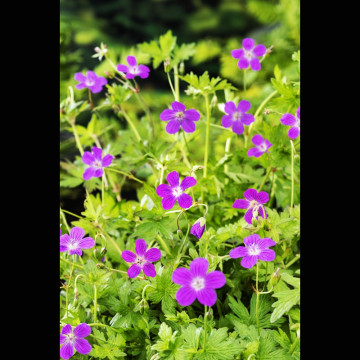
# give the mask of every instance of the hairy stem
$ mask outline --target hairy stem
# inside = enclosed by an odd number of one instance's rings
[[[132,174],[121,171],[116,169],[110,168],[106,168],[106,170],[107,170],[119,173],[120,174],[124,175],[129,178],[140,183],[144,183],[143,181],[139,179],[132,175]]]
[[[207,120],[206,127],[205,147],[204,160],[204,168],[203,175],[205,179],[207,176],[207,168],[209,151],[209,147],[210,129],[210,115],[211,115],[210,111],[210,107],[208,95],[204,95],[205,100],[206,112],[206,122]]]
[[[75,118],[71,118],[69,122],[70,122],[73,132],[75,138],[76,144],[81,155],[82,156],[84,152],[83,148],[79,139],[78,133],[77,132],[75,124]]]
[[[291,148],[291,200],[290,211],[292,215],[292,213],[294,202],[294,148],[292,140],[290,140]]]
[[[260,336],[259,321],[258,310],[259,300],[259,296],[260,296],[258,288],[258,270],[259,266],[258,265],[258,261],[256,264],[256,296],[257,294],[256,303],[256,321],[258,333]]]
[[[97,287],[94,283],[94,321],[96,324],[97,320]]]
[[[171,252],[169,248],[164,240],[165,239],[161,239],[163,238],[158,234],[156,237],[156,238],[160,243],[162,247],[163,247],[167,254],[171,255]]]
[[[121,113],[127,121],[133,132],[137,140],[141,143],[141,138],[134,124],[128,115],[125,111],[123,107],[120,107],[121,111],[120,111]]]
[[[178,70],[178,66],[176,66],[178,65],[174,66],[174,77],[175,87],[176,101],[180,101],[179,88],[179,83]]]
[[[271,171],[272,167],[273,166],[269,166],[267,170],[266,174],[259,188],[258,192],[260,192],[262,189]]]

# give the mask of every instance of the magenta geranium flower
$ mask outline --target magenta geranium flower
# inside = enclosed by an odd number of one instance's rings
[[[121,64],[117,65],[117,69],[118,71],[126,73],[126,78],[128,79],[132,79],[137,76],[141,77],[143,79],[147,78],[149,75],[150,70],[147,66],[143,65],[137,65],[137,61],[135,57],[133,56],[128,56],[127,58],[128,66]]]
[[[75,85],[75,88],[79,90],[87,87],[93,93],[97,93],[101,92],[104,85],[107,84],[107,80],[103,77],[99,76],[94,72],[92,71],[88,71],[86,76],[79,72],[74,74],[74,78],[75,80],[80,82],[79,84]]]
[[[185,132],[190,133],[194,132],[196,127],[194,121],[198,121],[200,118],[200,113],[194,109],[188,109],[187,111],[185,105],[175,100],[171,105],[173,109],[167,109],[163,111],[160,115],[160,119],[163,121],[169,121],[166,127],[166,131],[170,134],[177,133],[181,127]]]
[[[191,234],[195,236],[199,239],[201,238],[203,234],[205,229],[206,221],[204,217],[201,217],[194,223],[190,231]]]
[[[156,273],[155,266],[151,263],[157,261],[161,258],[161,253],[159,249],[153,248],[147,250],[147,246],[146,242],[142,239],[138,239],[135,243],[135,249],[136,255],[131,251],[126,250],[122,252],[121,257],[127,262],[134,263],[127,271],[129,277],[134,278],[139,275],[142,270],[146,276],[155,277]]]
[[[265,152],[269,153],[268,149],[273,145],[268,141],[268,140],[264,138],[259,134],[254,136],[253,135],[252,141],[255,146],[256,144],[256,147],[252,148],[249,149],[247,154],[249,157],[253,156],[257,158],[264,154]]]
[[[75,227],[70,230],[70,234],[65,234],[60,237],[60,252],[69,251],[69,255],[77,254],[81,257],[83,249],[89,249],[95,246],[95,240],[90,237],[83,238],[86,232],[80,227]]]
[[[300,107],[298,107],[296,112],[296,116],[293,115],[289,113],[284,113],[280,120],[283,125],[291,126],[291,127],[288,132],[288,134],[289,138],[293,139],[297,138],[300,132]]]
[[[258,192],[254,189],[249,189],[244,192],[244,196],[246,200],[241,199],[237,199],[233,204],[233,208],[248,209],[245,214],[245,221],[250,224],[252,224],[253,214],[256,211],[263,218],[267,218],[267,214],[263,205],[269,201],[269,194],[263,191]],[[258,219],[258,216],[255,217]]]
[[[255,120],[253,115],[246,112],[251,108],[250,101],[243,100],[239,102],[237,108],[234,102],[230,101],[225,104],[225,111],[227,115],[222,116],[222,125],[226,128],[232,127],[233,132],[239,135],[244,132],[244,125],[250,125]]]
[[[254,40],[251,38],[245,38],[242,42],[243,48],[234,50],[231,51],[231,55],[236,59],[239,59],[238,64],[239,69],[246,69],[250,66],[252,70],[257,71],[261,70],[261,64],[259,58],[260,57],[266,54],[266,47],[260,44],[256,46]]]
[[[246,237],[243,241],[245,246],[240,246],[230,251],[229,255],[231,258],[235,258],[244,257],[241,261],[241,265],[245,268],[252,268],[256,264],[257,260],[268,261],[273,261],[276,256],[275,252],[271,249],[268,249],[268,247],[276,245],[275,241],[269,238],[265,238],[261,239],[259,235],[255,234]]]
[[[65,360],[66,360],[72,357],[74,353],[74,348],[78,353],[86,355],[90,352],[92,348],[88,341],[84,338],[88,336],[91,332],[91,327],[85,323],[81,323],[73,330],[71,325],[67,324],[62,328],[60,336],[60,343],[62,346],[60,349],[60,357]]]
[[[177,200],[179,205],[179,206],[186,209],[190,207],[193,201],[190,195],[183,193],[188,188],[194,186],[197,182],[195,178],[191,177],[185,177],[179,186],[179,176],[178,172],[174,171],[167,175],[167,180],[170,185],[164,184],[159,185],[156,190],[157,195],[163,198],[161,202],[164,210],[170,210],[175,204]]]
[[[190,269],[184,268],[182,267],[175,270],[172,275],[172,281],[177,284],[183,286],[176,292],[176,299],[181,306],[187,306],[192,304],[197,299],[203,305],[208,306],[212,306],[216,303],[217,295],[214,289],[218,289],[225,285],[226,281],[225,276],[221,271],[213,271],[207,274],[209,264],[207,258],[195,258],[190,264]]]
[[[109,166],[114,158],[114,156],[107,154],[102,159],[102,150],[97,147],[92,147],[92,153],[88,151],[84,152],[82,159],[83,163],[91,166],[86,169],[83,175],[83,180],[88,180],[94,177],[100,177],[104,174],[103,168]]]

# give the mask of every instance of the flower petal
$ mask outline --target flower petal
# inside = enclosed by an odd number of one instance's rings
[[[256,158],[260,157],[264,152],[259,149],[256,147],[249,149],[247,154],[249,157],[254,156]]]
[[[241,57],[242,57],[246,54],[245,53],[243,49],[235,49],[231,51],[231,54],[233,58],[238,59]]]
[[[95,242],[93,238],[89,237],[83,238],[85,239],[80,240],[78,244],[79,248],[84,249],[89,249],[95,246]]]
[[[233,132],[239,135],[241,135],[244,131],[244,126],[241,121],[234,121],[233,124],[232,128]]]
[[[96,93],[98,93],[102,91],[102,86],[101,86],[97,84],[96,84],[92,86],[89,86],[89,88],[91,91],[91,92],[95,94]]]
[[[72,331],[72,326],[69,324],[68,324],[64,326],[61,331],[61,334],[66,335],[71,333]]]
[[[296,124],[296,120],[295,116],[289,113],[284,113],[280,120],[283,125],[292,126]]]
[[[183,193],[177,198],[179,206],[182,208],[186,209],[190,207],[192,205],[193,201],[190,195]]]
[[[252,201],[252,200],[256,200],[257,194],[258,194],[256,190],[254,189],[249,189],[244,192],[244,196],[247,200]]]
[[[128,72],[125,77],[128,79],[132,79],[137,75],[131,74],[133,73]],[[130,69],[129,70],[130,72]]]
[[[145,241],[146,240],[141,239],[137,239],[135,243],[135,251],[138,256],[141,256],[145,255],[147,249],[147,245]]]
[[[173,101],[171,105],[172,105],[172,109],[177,112],[184,112],[186,109],[185,105],[177,101]]]
[[[91,332],[91,328],[88,324],[84,323],[82,323],[75,327],[74,332],[73,332],[76,337],[80,338],[84,338],[88,336]]]
[[[188,176],[183,179],[180,185],[180,187],[183,191],[190,187],[195,186],[197,182],[195,178]]]
[[[171,195],[172,196],[165,196],[162,200],[161,202],[164,210],[170,210],[174,205],[177,200],[175,196]]]
[[[299,120],[300,118],[300,107],[298,107],[296,111],[296,115]]]
[[[107,156],[106,154],[102,160],[102,167],[107,167],[111,164],[113,159],[114,159],[114,156],[113,156],[109,154],[107,154]]]
[[[259,215],[263,218],[264,218],[264,210],[265,212],[265,218],[267,218],[267,214],[265,208],[263,210],[263,207],[259,207],[258,212]]]
[[[138,68],[139,71],[145,73],[149,73],[150,71],[149,67],[148,67],[145,65],[139,65]]]
[[[82,228],[78,227],[75,227],[71,229],[70,234],[70,238],[76,240],[80,240],[84,237],[85,233],[85,232]]]
[[[65,234],[60,237],[60,252],[63,252],[68,250],[68,247],[71,241],[69,235],[67,234]]]
[[[74,74],[74,79],[77,81],[81,82],[85,82],[86,80],[86,79],[85,75],[79,72]]]
[[[253,234],[248,236],[243,239],[243,243],[244,243],[246,247],[248,247],[255,244],[257,245],[261,239],[259,235],[257,234]]]
[[[145,254],[145,260],[150,261],[148,262],[153,262],[158,261],[161,257],[161,251],[159,249],[155,248],[150,248]]]
[[[251,38],[244,38],[242,42],[242,45],[244,49],[249,51],[250,50],[253,48],[255,43],[253,39]]]
[[[266,51],[266,47],[264,45],[260,44],[256,46],[255,46],[253,50],[253,54],[256,56],[261,56],[265,55]]]
[[[63,344],[66,340],[67,337],[64,335],[60,334],[60,344]]]
[[[66,360],[72,357],[74,353],[73,345],[69,342],[65,343],[64,343],[60,349],[60,357],[65,360]]]
[[[75,88],[79,90],[80,90],[87,87],[86,84],[82,83],[75,85]]]
[[[295,127],[290,128],[288,132],[288,134],[289,138],[293,139],[297,138],[300,132],[300,129],[299,128],[294,126]]]
[[[217,295],[214,289],[210,288],[205,288],[203,289],[196,292],[198,293],[196,293],[198,301],[203,305],[208,306],[212,306],[216,303],[217,299]]]
[[[249,207],[250,203],[249,201],[242,199],[238,199],[234,201],[233,208],[246,209]]]
[[[166,179],[172,188],[173,187],[179,186],[179,175],[177,171],[173,171],[168,174]]]
[[[103,168],[98,168],[100,169],[96,169],[94,173],[93,177],[100,177],[102,176],[104,172]]]
[[[135,262],[136,260],[136,256],[133,252],[128,250],[124,250],[121,255],[124,261],[131,263]]]
[[[135,57],[133,56],[128,56],[127,59],[128,64],[132,67],[136,66],[137,65],[137,61]]]
[[[128,66],[122,64],[118,64],[120,65],[117,65],[117,70],[121,72],[124,72],[125,73],[129,71]]]
[[[85,151],[82,157],[82,162],[87,165],[92,165],[92,164],[94,161],[94,156],[91,152],[87,151]]]
[[[196,293],[194,289],[193,290],[190,286],[186,286],[180,288],[175,295],[176,299],[181,306],[188,306],[192,304],[195,301],[196,297]]]
[[[276,253],[271,249],[263,249],[259,255],[258,254],[258,259],[264,261],[273,261],[275,259],[276,255]]]
[[[265,249],[271,246],[275,246],[276,244],[276,242],[270,238],[264,238],[262,239],[258,242],[258,245],[260,249]]]
[[[262,136],[259,134],[255,135],[254,135],[252,139],[253,144],[256,145],[261,145],[264,140]]]
[[[238,258],[249,255],[248,254],[248,250],[247,248],[243,246],[238,246],[240,247],[237,247],[232,250],[231,250],[229,254],[230,258]]]
[[[91,350],[92,348],[88,341],[85,339],[75,339],[74,344],[74,346],[77,352],[81,354],[88,354]]]
[[[233,124],[232,115],[225,115],[223,116],[222,117],[222,126],[225,126],[223,127],[228,128],[232,126]]]
[[[171,187],[167,184],[162,184],[158,186],[156,190],[157,195],[161,197],[170,196],[172,196],[172,192]]]
[[[89,70],[88,72],[87,70],[87,78],[91,80],[94,80],[96,83],[97,78],[98,78],[97,74],[93,71]]]
[[[127,273],[129,277],[130,278],[134,278],[138,276],[141,271],[141,267],[137,264],[133,264],[128,270]]]
[[[256,195],[255,200],[257,201],[261,204],[267,203],[269,201],[269,197],[268,193],[264,191],[261,191]]]
[[[249,125],[255,121],[255,119],[253,115],[251,114],[243,114],[241,118],[242,123],[245,125]]]
[[[206,275],[205,282],[205,284],[206,288],[210,288],[215,289],[223,287],[225,285],[226,281],[225,275],[220,271],[213,271]]]
[[[236,107],[234,103],[235,102],[230,101],[228,102],[226,102],[225,105],[224,109],[227,114],[231,115],[236,111]]]
[[[253,212],[253,208],[251,208],[247,210],[245,214],[244,218],[247,223],[251,225],[252,224]]]
[[[200,276],[205,277],[208,269],[209,264],[207,259],[199,257],[199,258],[194,259],[190,264],[190,271],[193,277]]]
[[[152,263],[149,262],[144,264],[142,269],[145,275],[150,277],[154,277],[156,276],[156,272],[155,267]]]
[[[85,180],[89,180],[94,176],[96,169],[92,167],[90,167],[86,169],[83,174],[83,179]]]
[[[181,124],[182,129],[187,133],[192,133],[196,130],[196,126],[194,122],[191,120],[187,119],[183,119],[182,123]]]
[[[176,284],[184,286],[190,286],[190,284],[192,280],[192,275],[190,271],[190,270],[187,269],[182,267],[180,268],[178,268],[173,272],[172,277],[172,281]]]
[[[238,64],[237,64],[240,69],[247,69],[249,66],[249,61],[244,57],[243,57],[239,59]]]
[[[162,121],[166,121],[173,120],[175,116],[175,111],[171,109],[166,109],[160,113],[160,118]]]
[[[102,159],[102,149],[99,148],[94,146],[93,148],[92,146],[92,151],[94,155],[95,160],[101,161]]]
[[[242,113],[246,113],[251,107],[251,103],[249,101],[245,100],[241,100],[238,105],[237,107],[237,111],[238,111]]]
[[[248,269],[253,267],[256,263],[258,259],[258,256],[253,255],[249,255],[244,257],[243,257],[241,261],[241,264],[243,267]]]
[[[69,250],[69,255],[73,255],[75,254],[79,256],[82,256],[82,250],[80,248],[77,248]]]
[[[184,112],[184,118],[193,121],[197,121],[199,120],[201,115],[200,114],[197,110],[193,109],[189,109]]]
[[[252,58],[250,61],[250,65],[252,70],[257,71],[259,71],[261,68],[261,64],[258,58]]]
[[[166,126],[165,131],[170,134],[174,134],[178,132],[180,128],[181,123],[177,120],[173,119],[174,120],[170,120]]]

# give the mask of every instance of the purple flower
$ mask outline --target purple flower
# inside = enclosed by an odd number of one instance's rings
[[[156,273],[155,266],[151,263],[157,261],[161,258],[161,253],[159,249],[153,248],[147,250],[147,246],[146,242],[142,239],[138,239],[135,243],[135,249],[136,255],[131,251],[126,250],[122,252],[121,257],[127,262],[134,263],[127,271],[129,277],[133,278],[137,277],[142,270],[146,276],[155,277]]]
[[[137,76],[139,76],[143,79],[147,78],[149,75],[150,70],[147,66],[143,65],[137,65],[137,61],[135,57],[133,56],[128,56],[127,58],[128,66],[121,64],[117,65],[117,69],[118,71],[126,73],[126,78],[128,79],[132,79]]]
[[[246,200],[241,199],[237,199],[233,204],[233,208],[248,209],[246,213],[244,218],[247,223],[252,224],[253,213],[256,211],[264,219],[264,212],[267,219],[267,214],[263,205],[265,203],[269,201],[269,196],[266,192],[262,191],[258,192],[254,189],[249,189],[244,192],[244,196]],[[255,217],[258,219],[258,216]]]
[[[88,341],[84,338],[88,336],[91,332],[91,327],[85,323],[81,323],[73,330],[71,325],[67,324],[62,328],[60,336],[60,343],[62,346],[60,349],[60,357],[66,360],[72,357],[74,353],[74,348],[78,353],[86,355],[90,352],[92,348]]]
[[[255,146],[256,144],[256,147],[252,148],[249,149],[247,154],[249,157],[253,156],[257,158],[264,154],[265,152],[269,153],[268,149],[273,145],[268,141],[269,140],[263,138],[260,134],[253,136],[252,141]]]
[[[239,135],[244,132],[244,125],[250,125],[255,120],[253,115],[245,113],[251,108],[251,103],[245,100],[241,100],[236,108],[235,102],[230,101],[225,104],[225,111],[227,114],[222,117],[222,125],[226,128],[232,127],[233,132]]]
[[[204,232],[205,228],[206,221],[204,217],[201,217],[195,222],[190,231],[190,233],[197,237],[199,239],[201,238]]]
[[[97,147],[92,147],[92,153],[88,151],[84,152],[82,159],[83,163],[91,166],[86,169],[83,175],[83,180],[88,180],[94,177],[100,177],[104,174],[103,168],[109,166],[114,158],[111,154],[105,155],[102,159],[102,150]]]
[[[74,85],[76,89],[80,90],[84,88],[89,88],[92,93],[98,93],[102,91],[102,87],[106,84],[107,84],[107,80],[103,77],[99,76],[94,72],[92,71],[88,71],[86,76],[79,72],[80,73],[75,73],[74,78],[75,80],[80,82],[80,84]]]
[[[297,138],[300,132],[300,107],[298,107],[296,113],[296,118],[294,115],[287,113],[283,114],[283,115],[280,120],[283,125],[292,126],[289,130],[288,133],[289,138],[293,139]]]
[[[231,50],[231,54],[235,59],[239,59],[238,64],[239,69],[246,69],[250,66],[252,70],[257,71],[261,70],[261,64],[258,58],[266,54],[266,47],[260,44],[254,47],[255,43],[252,38],[245,38],[242,42],[243,48],[241,49]]]
[[[200,113],[194,109],[186,110],[185,105],[175,100],[171,105],[173,109],[167,109],[163,111],[160,115],[160,119],[163,121],[169,121],[166,127],[166,131],[170,134],[177,133],[181,127],[185,132],[190,133],[194,132],[196,127],[194,121],[198,121],[200,117]]]
[[[268,247],[276,245],[275,241],[269,238],[265,238],[261,239],[259,235],[254,234],[244,238],[243,241],[246,247],[241,246],[237,247],[230,251],[229,255],[231,258],[235,258],[244,257],[241,261],[241,265],[245,268],[252,268],[256,264],[257,260],[268,261],[273,261],[276,256],[275,252],[271,249],[268,249]]]
[[[209,264],[207,258],[197,258],[190,263],[190,270],[182,267],[175,270],[172,275],[172,281],[177,284],[183,286],[176,292],[176,299],[181,306],[187,306],[192,304],[195,300],[197,298],[200,303],[206,306],[213,306],[217,299],[217,295],[214,289],[218,289],[225,285],[226,281],[225,276],[221,271],[213,271],[207,274]]]
[[[161,202],[164,210],[169,210],[174,206],[177,200],[180,207],[186,209],[191,206],[193,201],[190,195],[183,193],[188,188],[194,186],[197,182],[195,178],[191,177],[185,177],[179,186],[179,176],[178,172],[174,171],[167,175],[167,180],[170,185],[164,184],[159,185],[156,190],[157,195],[163,198]]]
[[[82,255],[82,249],[89,249],[95,246],[95,240],[90,237],[83,238],[86,232],[80,227],[75,227],[70,230],[70,235],[65,234],[60,237],[60,252],[69,251],[69,255],[76,254],[80,256]]]

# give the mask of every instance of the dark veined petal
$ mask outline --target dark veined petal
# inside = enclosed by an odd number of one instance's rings
[[[121,72],[124,72],[125,73],[129,71],[128,66],[122,64],[118,64],[120,65],[117,65],[117,70]]]
[[[132,67],[136,66],[137,65],[137,61],[135,57],[133,56],[128,56],[127,59],[128,64]]]
[[[79,72],[74,74],[74,79],[77,81],[81,82],[85,82],[86,80],[86,79],[85,75]]]
[[[280,120],[280,121],[283,125],[292,126],[296,124],[296,120],[295,116],[289,113],[284,113]]]
[[[60,252],[63,252],[68,250],[68,247],[71,241],[69,235],[67,234],[65,234],[60,237]]]
[[[197,182],[195,178],[188,176],[183,179],[180,185],[180,187],[183,191],[191,187],[196,185]]]
[[[166,184],[162,184],[158,186],[156,190],[157,195],[161,197],[170,196],[172,196],[172,191],[170,186]]]
[[[160,118],[163,122],[164,121],[174,120],[176,112],[174,110],[170,109],[166,109],[160,113]]]
[[[83,177],[84,180],[89,180],[94,176],[96,169],[92,167],[87,168],[84,172]]]
[[[164,210],[169,210],[174,206],[177,199],[175,196],[171,195],[169,196],[165,196],[162,200],[161,202]]]
[[[255,43],[253,39],[251,38],[244,38],[242,42],[243,48],[248,51],[252,49],[253,48]]]
[[[256,147],[249,149],[247,154],[249,157],[254,156],[256,158],[260,157],[264,152],[260,150]]]
[[[238,111],[242,113],[245,113],[250,110],[251,106],[251,103],[249,101],[245,100],[241,100],[238,105],[237,108]]]
[[[65,360],[66,360],[72,357],[74,353],[73,345],[71,343],[67,342],[65,342],[60,349],[60,357]]]
[[[241,261],[241,264],[243,267],[248,269],[253,267],[256,263],[258,259],[258,256],[253,255],[249,255],[244,257],[243,257]]]
[[[174,134],[178,132],[180,128],[181,123],[178,120],[175,119],[171,120],[170,120],[166,126],[165,131],[170,134]]]
[[[192,133],[196,130],[196,126],[194,122],[193,121],[188,119],[184,119],[181,124],[182,129],[187,133]]]
[[[290,128],[288,132],[288,135],[290,139],[294,139],[297,138],[300,132],[300,129],[299,128],[294,126],[295,127]]]
[[[73,332],[76,337],[80,338],[84,338],[88,336],[91,332],[91,328],[88,324],[84,323],[82,323],[75,327],[74,332]]]
[[[172,105],[172,109],[177,112],[184,112],[186,109],[185,105],[177,101],[173,101],[171,105]]]
[[[247,248],[243,246],[240,246],[235,248],[230,251],[229,256],[231,258],[238,258],[249,255],[248,254],[248,250]]]
[[[69,255],[73,255],[75,254],[79,256],[82,256],[82,250],[80,248],[77,248],[69,250]]]
[[[137,264],[133,264],[128,270],[127,273],[130,278],[134,278],[138,276],[139,275],[141,271],[141,267]]]
[[[257,195],[257,191],[254,189],[249,189],[244,192],[244,196],[247,200],[252,201],[252,200],[256,200]]]
[[[246,209],[249,207],[250,203],[249,201],[242,199],[238,199],[234,201],[233,208]]]
[[[78,242],[78,246],[82,249],[89,249],[95,246],[95,240],[90,237],[86,237]]]
[[[296,115],[299,120],[300,118],[300,107],[298,107],[296,111]]]
[[[182,287],[177,291],[176,296],[175,294],[176,299],[181,306],[188,306],[192,304],[195,301],[196,297],[196,291],[189,286],[185,286],[187,287]]]
[[[226,281],[225,275],[220,271],[213,271],[206,275],[205,282],[206,289],[207,288],[211,288],[215,289],[223,287],[225,285]]]
[[[271,249],[263,249],[259,255],[258,256],[259,260],[266,261],[273,261],[275,259],[276,255],[275,251]]]
[[[226,102],[225,105],[224,109],[227,114],[231,115],[236,111],[236,107],[234,103],[235,102],[230,101],[228,102]]]
[[[184,118],[193,121],[198,121],[200,118],[200,114],[197,110],[193,109],[189,109],[184,112]]]
[[[62,334],[66,335],[71,333],[72,331],[72,326],[69,324],[66,325],[62,328],[61,333]]]
[[[136,260],[136,256],[132,251],[126,250],[124,251],[123,251],[121,255],[124,261],[131,263],[135,262]]]
[[[199,276],[204,277],[205,277],[208,269],[209,264],[207,259],[199,257],[199,258],[194,259],[190,264],[190,271],[193,277]]]
[[[167,178],[166,178],[171,187],[174,187],[179,186],[179,175],[177,171],[172,171],[174,172],[170,172],[167,176]]]
[[[269,247],[277,245],[276,244],[276,242],[270,238],[265,238],[261,239],[258,243],[258,245],[260,249],[264,249]]]
[[[87,87],[86,84],[82,83],[75,85],[75,88],[79,90],[80,90]]]
[[[135,243],[135,251],[138,256],[143,256],[146,252],[147,248],[147,244],[146,244],[145,240],[141,239],[137,239]]]
[[[70,238],[75,240],[79,240],[83,238],[85,234],[85,232],[82,228],[78,227],[73,227],[70,232]]]
[[[233,123],[232,116],[233,115],[226,115],[222,116],[222,127],[223,125],[226,129],[227,128],[231,127]]]
[[[234,121],[233,124],[232,128],[233,132],[239,135],[241,135],[244,131],[244,126],[241,121]]]
[[[155,248],[150,248],[145,254],[145,260],[150,261],[148,262],[153,262],[158,261],[161,257],[161,251],[159,249]]]
[[[93,177],[100,177],[102,176],[104,172],[103,168],[98,168],[100,169],[96,169],[94,173]]]
[[[186,209],[190,207],[192,205],[193,201],[190,195],[183,193],[177,198],[179,206],[182,208]]]
[[[242,123],[245,125],[249,125],[255,121],[255,119],[253,115],[251,114],[243,114],[242,118],[241,119]]]
[[[260,237],[258,234],[253,234],[248,236],[243,239],[243,243],[248,247],[252,245],[257,244],[259,243],[261,238]]]
[[[114,159],[114,156],[113,156],[109,154],[107,154],[107,156],[106,154],[102,160],[102,167],[107,167],[111,164],[113,159]]]
[[[263,135],[258,134],[256,135],[254,135],[252,139],[253,144],[256,145],[261,145],[264,140],[262,136]]]
[[[144,264],[142,269],[145,275],[150,277],[154,277],[156,276],[156,272],[155,267],[152,263],[149,262]]]
[[[204,289],[197,291],[196,294],[198,301],[203,305],[208,306],[212,306],[216,303],[217,297],[217,295],[214,289],[210,288],[204,288]]]
[[[250,65],[252,70],[257,71],[259,71],[261,68],[261,64],[258,58],[252,58],[250,61]]]
[[[99,148],[94,146],[93,148],[92,146],[92,151],[94,155],[95,160],[101,161],[102,159],[102,149]]]
[[[269,200],[269,195],[268,193],[264,191],[260,191],[256,196],[255,199],[258,203],[263,204],[268,202]]]
[[[245,221],[249,224],[252,224],[253,212],[253,208],[249,208],[246,212],[244,217]]]
[[[190,284],[192,280],[192,275],[190,271],[190,270],[187,269],[182,267],[180,268],[178,268],[173,272],[172,277],[172,281],[176,284],[184,286],[190,286]]]
[[[85,339],[75,339],[74,344],[74,346],[77,352],[81,354],[86,354],[90,353],[90,352],[92,348],[88,341]]]
[[[91,152],[87,151],[85,151],[82,157],[82,162],[87,165],[92,165],[92,164],[94,161],[94,156]]]

